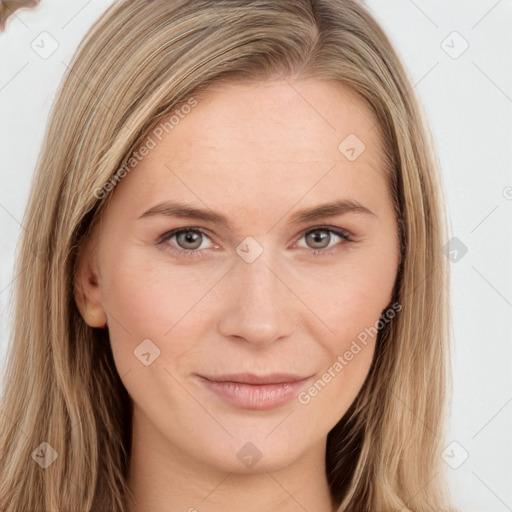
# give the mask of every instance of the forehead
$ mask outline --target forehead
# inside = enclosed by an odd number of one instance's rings
[[[239,211],[253,212],[288,207],[300,200],[305,204],[357,195],[362,199],[385,189],[380,133],[372,109],[351,89],[331,81],[288,82],[275,80],[270,82],[217,84],[197,97],[197,105],[179,117],[179,121],[157,138],[149,132],[156,144],[118,188],[136,190],[139,201],[144,204],[178,198],[224,211],[230,206]]]
[[[379,142],[379,130],[373,130],[377,123],[371,108],[356,92],[344,85],[331,81],[288,82],[280,79],[266,82],[214,84],[198,97],[198,105],[187,115],[181,115],[178,124],[171,129],[173,142],[169,141],[174,159],[178,161],[193,158],[208,160],[215,154],[232,159],[238,157],[257,156],[258,161],[266,160],[275,163],[287,155],[289,161],[324,161],[327,156],[326,151],[337,157],[340,151],[339,144],[349,135],[355,135],[363,142],[371,157]],[[192,140],[201,151],[191,155],[190,149],[186,143]],[[155,151],[152,157],[166,156]]]

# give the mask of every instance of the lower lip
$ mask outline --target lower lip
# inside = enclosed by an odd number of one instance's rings
[[[200,381],[211,391],[230,405],[241,408],[257,410],[263,410],[272,409],[285,404],[293,399],[304,385],[308,379],[287,383],[256,385],[232,382],[222,382],[212,381],[200,376]]]

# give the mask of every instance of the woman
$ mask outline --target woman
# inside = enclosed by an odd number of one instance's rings
[[[85,37],[64,80],[50,120],[29,201],[18,268],[31,267],[17,279],[14,326],[0,419],[1,511],[51,510],[118,511],[202,510],[435,511],[450,510],[441,467],[449,323],[447,262],[441,251],[446,230],[437,159],[409,80],[387,37],[363,5],[353,0],[115,1]]]

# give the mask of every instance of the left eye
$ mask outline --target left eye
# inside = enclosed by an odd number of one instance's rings
[[[166,249],[179,256],[183,256],[195,258],[202,258],[204,253],[208,248],[198,249],[202,244],[203,238],[211,239],[203,230],[196,228],[181,228],[162,235],[157,243],[160,244],[166,244],[175,239]],[[314,255],[329,254],[340,248],[328,248],[333,236],[346,242],[352,241],[350,234],[344,230],[338,228],[322,227],[307,230],[300,239],[305,238],[306,242],[315,246],[304,248],[311,249]],[[345,243],[338,243],[339,246]],[[220,247],[216,244],[214,247]]]
[[[351,242],[351,237],[346,231],[339,229],[335,229],[327,227],[320,227],[308,231],[303,235],[310,244],[320,244],[320,246],[312,247],[306,247],[312,249],[314,254],[323,254],[332,252],[332,249],[327,249],[332,239],[333,235],[347,242]],[[327,241],[327,247],[325,244]]]
[[[203,230],[196,228],[181,228],[164,234],[157,240],[157,245],[164,245],[165,250],[169,251],[174,255],[178,257],[185,257],[197,259],[202,259],[204,256],[204,252],[208,249],[197,249],[201,244],[203,237],[210,238]],[[186,245],[184,249],[180,247],[180,244]],[[170,243],[174,238],[177,241]]]
[[[203,231],[190,229],[185,230],[181,230],[177,231],[168,239],[176,237],[176,239],[180,248],[184,248],[185,250],[197,250],[201,244],[203,236],[209,238]],[[180,244],[186,245],[184,247]]]

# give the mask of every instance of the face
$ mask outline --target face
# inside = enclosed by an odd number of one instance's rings
[[[375,325],[390,301],[399,261],[397,225],[380,155],[382,141],[370,108],[352,91],[332,82],[297,82],[292,87],[284,81],[257,84],[231,84],[209,90],[193,109],[166,133],[129,174],[117,186],[103,217],[96,246],[83,245],[78,274],[81,290],[76,299],[85,321],[96,327],[107,324],[117,370],[134,404],[134,418],[147,441],[159,446],[162,455],[233,472],[268,471],[287,466],[307,452],[324,446],[326,437],[356,397],[369,371],[376,337],[360,335]]]

